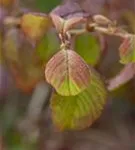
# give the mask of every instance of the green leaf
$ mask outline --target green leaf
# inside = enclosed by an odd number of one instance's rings
[[[54,8],[60,4],[62,0],[56,0],[50,1],[40,0],[36,1],[38,0],[34,1],[36,2],[36,8],[37,8],[44,12],[49,12]]]
[[[51,21],[50,17],[44,14],[38,13],[26,13],[28,14],[24,14],[21,19],[21,28],[27,37],[32,40],[36,41],[40,39],[42,36],[43,38],[43,36],[48,29],[50,26],[51,28]]]
[[[75,49],[78,54],[80,54],[80,56],[82,56],[87,63],[93,65],[97,64],[98,61],[100,56],[100,46],[96,38],[90,34],[89,33],[85,33],[85,34],[80,35],[76,37],[75,45]]]
[[[45,63],[51,58],[49,57],[53,57],[51,56],[58,51],[59,47],[60,44],[56,34],[54,31],[50,30],[45,34],[45,35],[41,41],[39,43],[36,48],[37,55],[38,55],[41,60]]]
[[[80,130],[90,126],[95,120],[99,118],[102,112],[102,111],[107,99],[107,91],[104,84],[97,73],[92,69],[90,69],[91,77],[91,82],[89,82],[89,86],[82,92],[75,96],[63,96],[56,94],[52,97],[51,103],[52,115],[53,122],[56,127],[60,130]]]
[[[54,55],[47,64],[46,67],[45,74],[47,82],[51,84],[56,90],[59,94],[66,96],[73,95],[77,95],[87,87],[90,80],[90,74],[89,69],[87,65],[81,57],[75,52],[71,50],[61,50],[61,51]]]
[[[129,35],[129,36],[125,38],[123,42],[120,46],[119,50],[120,52],[120,62],[123,64],[131,63],[135,63],[135,35]]]

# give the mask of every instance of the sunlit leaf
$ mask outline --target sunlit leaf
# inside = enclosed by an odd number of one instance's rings
[[[75,52],[71,50],[61,50],[61,51],[54,55],[47,64],[46,67],[45,74],[47,82],[49,82],[56,90],[59,94],[68,96],[69,95],[75,95],[79,93],[84,90],[87,86],[90,80],[90,74],[89,69],[87,65],[81,57]]]
[[[125,38],[119,49],[120,53],[120,61],[122,64],[133,63],[135,62],[135,35],[129,35],[129,36]]]
[[[21,27],[26,36],[32,40],[39,40],[45,33],[51,25],[51,21],[49,17],[47,15],[38,13],[26,13],[28,14],[24,14],[21,19]]]
[[[79,53],[88,64],[94,65],[98,62],[100,55],[100,47],[99,43],[96,38],[88,33],[87,34],[83,34],[76,37],[75,45],[75,49],[77,52],[78,53]]]
[[[51,103],[52,115],[53,122],[56,127],[60,130],[80,130],[90,126],[95,120],[99,118],[101,114],[107,99],[107,91],[104,84],[97,73],[93,70],[90,70],[91,76],[91,82],[89,82],[89,86],[82,92],[75,96],[63,96],[56,94],[52,97]]]
[[[52,55],[58,51],[59,47],[59,39],[57,37],[56,33],[53,33],[55,32],[51,30],[47,32],[43,38],[38,44],[36,48],[37,54],[44,63],[45,63],[49,60]]]

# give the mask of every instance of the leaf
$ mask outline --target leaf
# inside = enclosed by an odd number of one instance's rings
[[[74,1],[66,1],[66,2],[60,5],[59,5],[53,9],[51,13],[52,13],[67,19],[69,18],[78,17],[88,17],[89,15],[87,12],[83,11],[81,7],[80,8],[80,4],[79,4]]]
[[[125,66],[124,67],[120,72],[120,73],[113,78],[109,80],[108,85],[108,90],[110,91],[114,90],[118,88],[124,84],[125,84],[133,78],[135,74],[135,65],[133,63],[129,63],[131,64],[128,64]]]
[[[21,89],[24,92],[31,92],[37,83],[38,82],[42,79],[43,79],[43,69],[42,65],[43,65],[40,61],[37,55],[35,55],[34,50],[32,46],[24,37],[21,31],[20,33],[19,30],[12,28],[14,29],[10,29],[6,32],[4,42],[4,53],[5,57],[8,67],[10,70],[15,81],[17,88]]]
[[[55,27],[57,32],[59,33],[63,32],[63,28],[64,26],[65,20],[59,16],[52,13],[51,15],[50,13],[50,16]]]
[[[119,49],[120,53],[120,61],[122,64],[133,63],[135,62],[135,35],[129,35],[129,36],[125,38],[122,44],[121,44]]]
[[[75,96],[63,96],[56,94],[52,97],[51,101],[52,117],[54,125],[60,130],[80,130],[90,126],[93,122],[99,118],[102,112],[104,106],[106,102],[107,96],[107,91],[104,84],[97,73],[92,69],[90,69],[91,79],[87,88],[82,92]]]
[[[89,33],[85,34],[87,33],[80,35],[76,37],[75,44],[75,49],[78,54],[89,64],[94,65],[98,62],[100,55],[100,46],[96,38],[90,34]]]
[[[43,38],[38,44],[36,48],[37,55],[38,55],[41,60],[45,63],[52,57],[52,55],[58,51],[60,43],[59,44],[59,40],[56,34],[53,30],[49,30],[45,35]]]
[[[58,5],[59,5],[62,0],[57,0],[49,1],[41,0],[37,0],[39,1],[34,1],[34,4],[36,4],[36,8],[41,11],[44,12],[48,12],[48,13],[54,8]],[[32,0],[32,2],[33,2],[33,1]]]
[[[86,22],[86,19],[83,17],[73,17],[65,21],[63,32],[65,33],[69,30],[73,28],[75,26]]]
[[[89,69],[87,65],[81,57],[75,52],[71,50],[61,50],[61,51],[54,55],[46,65],[45,74],[47,82],[51,84],[56,90],[60,95],[68,96],[71,95],[76,95],[78,94],[86,88],[90,80],[90,76]]]
[[[102,15],[94,15],[93,17],[93,21],[98,24],[101,25],[107,25],[112,24],[112,21],[110,20],[106,17]]]
[[[44,14],[38,13],[27,13],[23,15],[21,19],[21,27],[26,36],[28,36],[29,39],[36,41],[40,39],[51,26],[51,22],[50,17]]]
[[[14,4],[16,0],[0,0],[0,5],[6,7],[10,6]]]
[[[7,30],[7,32],[6,32],[3,44],[4,49],[4,53],[7,61],[11,62],[16,61],[16,62],[20,60],[19,59],[18,51],[20,47],[21,43],[20,41],[19,30],[18,30],[14,28]]]

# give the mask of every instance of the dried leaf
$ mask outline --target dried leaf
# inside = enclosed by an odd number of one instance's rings
[[[90,76],[89,69],[87,65],[81,57],[75,52],[71,50],[61,50],[61,51],[54,55],[48,63],[47,63],[45,71],[45,74],[47,82],[51,84],[56,90],[60,95],[68,96],[71,95],[77,95],[87,87],[90,80]]]
[[[103,82],[102,81],[99,76],[94,70],[90,69],[91,78],[91,82],[89,82],[89,86],[82,92],[75,96],[63,96],[56,94],[52,97],[51,103],[52,115],[53,122],[56,127],[60,130],[80,130],[90,126],[95,120],[99,118],[102,112],[104,106],[106,102],[107,96],[107,92]]]
[[[125,38],[119,49],[120,53],[120,58],[121,60],[120,61],[122,64],[133,63],[135,62],[135,35],[129,35],[129,36]]]
[[[26,36],[31,40],[37,41],[38,40],[43,36],[48,29],[50,26],[51,28],[51,21],[49,17],[47,15],[39,13],[27,13],[23,15],[21,19],[21,27]]]

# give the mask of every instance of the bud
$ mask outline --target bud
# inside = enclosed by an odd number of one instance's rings
[[[103,25],[107,25],[112,24],[112,21],[110,20],[106,17],[102,15],[94,15],[93,17],[93,21],[98,24]]]

